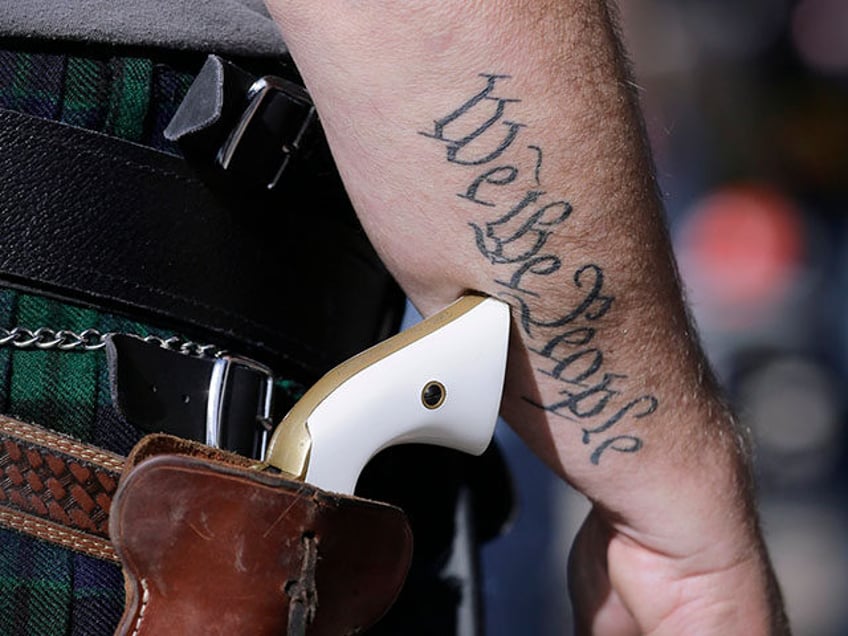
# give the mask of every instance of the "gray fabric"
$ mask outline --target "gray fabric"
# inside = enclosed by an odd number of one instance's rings
[[[244,56],[277,56],[286,51],[276,26],[269,16],[261,0],[0,0],[0,37],[18,37],[57,41],[90,42],[194,50]]]

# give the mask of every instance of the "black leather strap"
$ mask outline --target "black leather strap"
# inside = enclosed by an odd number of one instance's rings
[[[209,55],[164,133],[169,140],[176,141],[183,153],[193,165],[208,172],[213,179],[227,182],[242,190],[252,188],[266,191],[287,186],[304,171],[314,170],[320,162],[307,160],[322,144],[315,109],[307,92],[301,85],[277,76],[256,77],[218,56]]]
[[[166,433],[232,451],[247,457],[261,458],[273,428],[294,402],[293,396],[277,389],[271,371],[250,360],[223,355],[218,357],[198,357],[167,349],[134,336],[111,335],[106,342],[113,405],[126,420],[146,433]]]
[[[316,171],[277,199],[257,200],[232,192],[225,198],[217,195],[193,173],[182,159],[95,133],[7,111],[0,113],[0,282],[148,319],[263,361],[282,373],[298,373],[306,382],[396,329],[404,299],[379,261],[356,221],[335,173]]]

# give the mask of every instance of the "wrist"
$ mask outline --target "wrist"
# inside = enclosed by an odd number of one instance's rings
[[[785,620],[773,576],[762,549],[752,545],[746,556],[724,566],[680,575],[681,561],[660,557],[640,547],[614,540],[609,543],[610,582],[640,627],[639,633],[657,636],[684,634],[705,635],[744,634],[754,636],[784,634]]]

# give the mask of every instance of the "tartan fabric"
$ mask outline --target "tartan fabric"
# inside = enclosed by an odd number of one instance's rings
[[[176,151],[161,133],[191,82],[191,77],[144,58],[88,57],[0,50],[0,107],[109,134],[163,150]],[[0,532],[0,635],[95,636],[112,634],[123,610],[124,589],[121,568],[5,529]],[[23,351],[0,347],[0,405],[7,414],[57,430],[125,455],[140,436],[112,410],[104,352]],[[0,327],[50,327],[78,332],[88,328],[131,333],[158,333],[124,318],[6,289],[0,291]]]
[[[0,632],[6,636],[49,636],[54,635],[95,636],[112,634],[123,610],[123,577],[118,567],[9,531],[3,531],[0,535]]]
[[[192,81],[191,75],[150,59],[107,55],[88,56],[19,51],[0,51],[0,107],[108,134],[165,151],[178,152],[161,134]],[[97,636],[112,634],[123,611],[124,587],[121,568],[8,530],[0,530],[0,635]],[[118,453],[126,454],[141,435],[118,416],[112,406],[104,351],[76,352],[21,350],[0,346],[0,406],[4,413],[60,431]],[[117,316],[9,289],[0,289],[0,327],[48,327],[79,332],[88,328],[126,333],[166,335],[170,333]]]
[[[0,348],[0,359],[7,360],[2,381],[4,412],[20,420],[36,423],[121,454],[127,454],[140,435],[118,416],[112,407],[105,351],[99,350],[90,352]],[[106,314],[93,309],[79,307],[42,297],[6,289],[0,293],[0,327],[9,328],[19,326],[33,329],[43,326],[79,333],[91,327],[103,332],[114,332],[168,337],[170,332],[150,327],[121,316]]]
[[[123,609],[124,590],[120,567],[76,553],[3,529],[0,533],[0,635],[89,636],[112,634]],[[111,403],[107,365],[104,351],[76,352],[0,348],[0,393],[5,412],[22,420],[39,424],[125,455],[141,435],[115,413]],[[167,336],[167,332],[150,328],[125,318],[71,305],[50,299],[5,289],[0,292],[0,327],[11,328],[15,326],[64,328],[77,332],[91,327],[106,331]]]
[[[192,81],[193,75],[146,58],[105,56],[87,57],[17,51],[0,51],[0,107],[108,134],[175,154],[178,150],[162,134]]]

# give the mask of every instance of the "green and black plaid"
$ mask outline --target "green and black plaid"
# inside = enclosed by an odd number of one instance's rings
[[[145,58],[113,57],[85,57],[14,51],[0,51],[0,107],[104,133],[162,150],[177,152],[175,148],[162,134],[193,79],[191,74]]]
[[[113,633],[123,607],[123,580],[118,566],[68,551],[8,530],[0,532],[0,634],[55,635],[96,635]],[[140,435],[113,411],[104,351],[68,352],[53,350],[21,350],[0,347],[0,392],[2,411],[24,421],[36,423],[112,450],[126,454]],[[103,330],[142,334],[155,331],[123,318],[7,289],[0,291],[0,327],[10,328],[15,326],[65,328],[78,332],[91,327]]]
[[[0,107],[109,134],[165,151],[177,152],[161,135],[192,80],[192,75],[142,57],[80,56],[0,50]],[[119,567],[51,545],[11,531],[0,530],[0,631],[1,635],[62,636],[96,636],[112,634],[123,610],[124,588]],[[0,346],[0,408],[4,413],[57,430],[125,455],[140,436],[112,410],[104,352],[25,351]],[[90,328],[128,333],[170,335],[163,331],[121,317],[9,289],[0,289],[0,327],[13,327],[67,329],[77,332]]]

